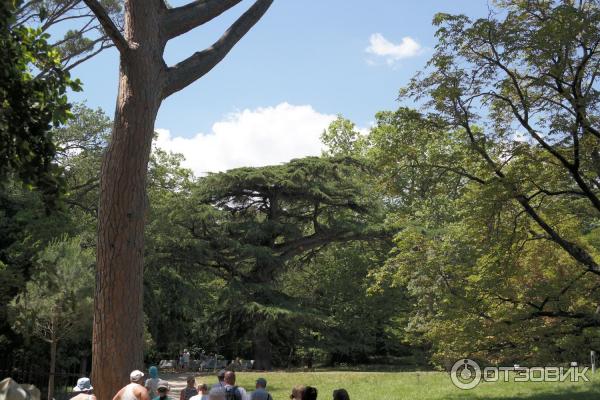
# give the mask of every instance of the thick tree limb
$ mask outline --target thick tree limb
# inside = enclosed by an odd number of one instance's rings
[[[167,85],[163,94],[163,98],[165,98],[189,85],[207,73],[224,58],[233,47],[254,25],[265,13],[274,0],[257,0],[211,47],[196,53],[185,60],[168,69]]]
[[[130,48],[126,40],[110,17],[107,12],[101,4],[96,0],[83,0],[87,6],[91,9],[107,34],[121,53],[125,52]]]
[[[241,2],[241,0],[197,0],[189,4],[168,10],[164,20],[164,28],[167,38],[171,39],[187,32],[213,19],[234,6]]]

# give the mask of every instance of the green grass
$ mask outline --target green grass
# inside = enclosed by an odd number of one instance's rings
[[[268,381],[268,390],[272,393],[274,400],[287,400],[294,385],[302,384],[316,387],[319,393],[318,400],[331,400],[333,389],[345,388],[349,393],[352,400],[450,400],[475,399],[500,400],[514,399],[533,400],[583,400],[600,399],[600,376],[591,382],[537,383],[532,382],[522,383],[509,382],[483,383],[471,390],[461,390],[453,387],[448,374],[440,372],[328,372],[305,372],[237,373],[237,383],[249,391],[253,389],[256,377],[265,377]],[[203,381],[212,383],[212,377],[204,377]]]

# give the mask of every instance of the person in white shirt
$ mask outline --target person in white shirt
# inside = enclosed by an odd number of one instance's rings
[[[207,400],[209,399],[209,395],[208,386],[206,383],[200,383],[197,389],[198,393],[197,395],[190,398],[189,400]]]
[[[138,370],[133,370],[130,375],[130,381],[131,383],[124,387],[114,396],[113,400],[151,400],[149,396],[148,390],[143,386],[144,381],[143,380],[144,374]]]

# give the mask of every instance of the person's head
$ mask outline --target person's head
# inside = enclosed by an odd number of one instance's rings
[[[234,371],[226,371],[225,373],[224,380],[225,384],[231,385],[235,385],[236,378],[235,373]]]
[[[149,374],[151,378],[157,379],[158,377],[158,370],[156,366],[151,366],[149,369]]]
[[[168,382],[160,380],[157,386],[157,391],[159,395],[159,397],[163,398],[167,397],[168,393],[170,389]]]
[[[78,378],[77,385],[73,388],[73,392],[91,393],[93,389],[90,379],[86,377]]]
[[[187,386],[191,388],[195,388],[196,384],[195,377],[193,376],[188,376],[187,379]]]
[[[217,375],[218,379],[219,382],[223,382],[224,380],[226,371],[223,369],[219,371]]]
[[[133,384],[134,383],[142,384],[144,375],[143,372],[142,372],[138,370],[135,370],[130,373],[130,380]]]
[[[198,392],[203,394],[207,394],[208,392],[208,385],[205,383],[200,383],[197,388]]]
[[[316,388],[309,386],[307,386],[304,393],[303,400],[317,400],[317,395],[318,393]]]
[[[226,395],[225,391],[221,388],[213,388],[209,391],[208,396],[209,400],[224,400],[226,399]]]
[[[265,389],[267,385],[267,382],[265,378],[258,378],[256,381],[256,388],[258,389],[260,388]]]
[[[292,387],[292,392],[290,396],[290,399],[293,400],[303,400],[304,398],[304,393],[306,388],[303,386],[300,385],[293,388]]]
[[[333,391],[333,400],[350,400],[350,398],[348,392],[344,389],[338,389]]]

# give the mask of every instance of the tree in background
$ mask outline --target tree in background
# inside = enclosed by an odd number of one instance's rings
[[[434,363],[449,366],[458,358],[469,356],[496,363],[539,363],[562,362],[586,357],[587,349],[596,347],[598,342],[594,319],[597,281],[588,277],[564,250],[541,237],[535,236],[536,222],[527,217],[521,207],[499,182],[495,182],[479,159],[471,157],[464,132],[446,130],[444,124],[424,118],[412,110],[402,109],[396,112],[379,113],[376,125],[369,134],[369,155],[379,172],[382,186],[396,205],[390,217],[402,228],[395,238],[396,245],[385,265],[372,271],[372,277],[383,285],[394,284],[406,288],[412,300],[408,329],[414,344],[431,343]],[[595,252],[598,231],[589,228],[587,217],[592,212],[587,202],[539,200],[534,204],[564,234],[577,239]],[[562,183],[552,170],[532,168],[530,159],[540,156],[540,150],[532,148],[511,160],[505,171],[513,176],[529,176],[533,179]],[[489,148],[497,149],[497,145],[488,142]]]
[[[59,172],[54,160],[56,150],[51,135],[51,127],[65,123],[70,114],[70,107],[66,95],[66,89],[79,90],[79,82],[70,78],[69,73],[62,69],[58,52],[47,43],[48,36],[39,30],[25,27],[13,27],[15,7],[12,2],[2,2],[0,8],[0,68],[3,72],[0,79],[0,180],[5,183],[8,176],[13,174],[26,183],[39,187],[46,196],[49,203],[58,195],[60,184]],[[34,76],[38,70],[48,71],[42,75]]]
[[[144,225],[148,201],[146,191],[147,173],[156,116],[162,101],[172,94],[183,89],[207,73],[226,56],[233,47],[254,25],[272,4],[272,0],[258,0],[210,47],[171,67],[166,65],[163,54],[167,42],[211,20],[237,4],[240,0],[195,1],[184,6],[170,9],[164,0],[126,0],[124,4],[124,32],[120,31],[108,12],[98,0],[83,0],[93,12],[120,54],[120,80],[113,131],[102,165],[100,195],[97,259],[97,276],[93,349],[93,377],[98,397],[106,398],[123,384],[122,378],[130,370],[141,367],[143,359],[143,269]]]
[[[310,259],[332,243],[343,243],[386,239],[386,232],[382,229],[383,212],[377,197],[368,189],[368,174],[357,161],[349,158],[329,158],[307,157],[281,165],[256,168],[241,168],[201,178],[187,201],[171,213],[171,219],[179,226],[162,245],[171,249],[170,258],[212,271],[226,281],[229,287],[222,299],[224,313],[223,317],[230,322],[224,332],[233,337],[248,338],[253,341],[255,366],[259,369],[270,369],[272,365],[272,344],[282,327],[298,325],[311,319],[311,313],[299,307],[292,293],[284,293],[278,283],[284,272],[294,261]]]
[[[82,249],[78,238],[68,239],[64,237],[47,246],[40,254],[36,264],[37,270],[26,284],[26,289],[10,303],[10,311],[13,328],[25,336],[36,336],[50,343],[50,372],[48,386],[48,400],[52,400],[54,393],[54,378],[58,343],[77,335],[89,335],[92,321],[94,274],[93,270],[94,256],[90,249]]]
[[[469,157],[480,164],[487,175],[481,184],[499,182],[503,188],[539,226],[532,236],[540,235],[563,249],[587,271],[594,275],[600,275],[600,264],[587,246],[555,229],[553,221],[538,210],[536,203],[541,197],[557,201],[578,201],[586,198],[594,210],[593,217],[597,218],[600,211],[598,192],[600,181],[600,132],[598,126],[599,97],[597,76],[600,68],[600,3],[594,0],[577,2],[567,1],[526,2],[516,0],[501,2],[503,19],[490,18],[473,21],[463,15],[438,14],[433,21],[438,26],[436,51],[429,64],[430,71],[416,77],[402,93],[417,100],[424,99],[428,110],[450,130],[454,129],[463,132]],[[515,157],[526,157],[538,170],[547,169],[553,172],[551,176],[567,179],[538,179],[533,173],[514,175],[506,172]]]

